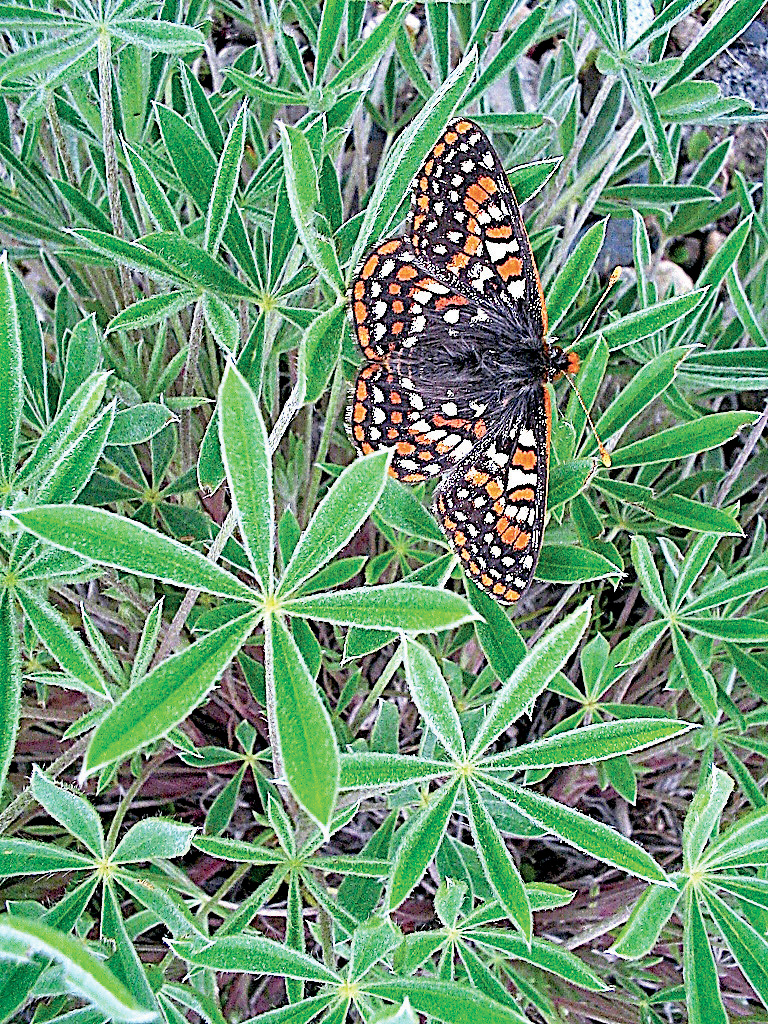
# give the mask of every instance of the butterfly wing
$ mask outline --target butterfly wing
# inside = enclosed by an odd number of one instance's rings
[[[441,526],[459,557],[463,570],[480,587],[502,604],[515,603],[533,576],[542,543],[546,505],[551,414],[548,393],[543,384],[540,391],[532,396],[502,428],[494,432],[441,483],[434,496],[433,508]]]
[[[468,283],[468,291],[478,296],[478,301],[492,304],[500,300],[530,321],[537,335],[543,339],[547,328],[546,310],[538,272],[522,217],[499,157],[484,132],[474,123],[465,119],[454,119],[434,147],[414,182],[409,228],[412,246],[418,258],[428,260],[446,279],[457,278]]]
[[[417,260],[408,239],[392,239],[379,245],[365,260],[352,286],[352,319],[358,342],[369,361],[357,374],[348,424],[353,442],[364,455],[384,447],[395,447],[390,474],[411,484],[439,475],[465,457],[487,430],[481,411],[462,396],[451,396],[445,380],[435,381],[429,371],[429,362],[415,355],[419,347],[428,346],[436,333],[444,335],[467,324],[479,311],[473,302],[426,272]]]

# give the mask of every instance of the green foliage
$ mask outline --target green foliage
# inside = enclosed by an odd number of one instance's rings
[[[0,4],[5,52],[0,63],[0,592],[0,865],[5,911],[0,920],[0,1020],[166,1021],[415,1022],[418,1014],[449,1024],[606,1019],[687,1020],[700,1024],[768,1013],[768,815],[764,788],[768,686],[765,394],[768,389],[768,186],[733,165],[728,131],[763,119],[746,100],[724,95],[706,66],[744,31],[763,3],[673,0],[642,20],[638,4],[577,0],[576,6],[393,2],[385,12],[359,1],[189,4]],[[454,114],[470,115],[491,134],[524,210],[558,343],[579,353],[581,398],[553,384],[549,518],[536,581],[511,613],[467,581],[428,509],[430,494],[389,478],[389,451],[354,459],[343,426],[344,393],[360,359],[346,322],[347,289],[368,249],[403,225],[413,176]],[[670,294],[658,269],[681,239],[713,239],[688,291]],[[632,244],[625,271],[600,312],[602,255],[622,220]],[[694,13],[700,34],[680,53],[671,29]],[[590,416],[613,458],[610,471],[599,462]],[[521,73],[526,54],[540,70],[533,93]],[[224,35],[247,44],[221,51]]]

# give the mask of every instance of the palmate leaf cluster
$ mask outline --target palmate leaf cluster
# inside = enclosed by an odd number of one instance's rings
[[[371,5],[358,1],[168,4],[0,4],[4,52],[0,69],[0,553],[0,874],[6,911],[0,916],[0,1018],[54,1021],[381,1021],[503,1022],[581,1020],[768,1019],[765,756],[768,557],[765,522],[768,234],[765,186],[732,165],[729,132],[763,119],[746,100],[725,96],[707,70],[759,12],[756,0],[657,4],[484,2]],[[388,452],[355,459],[342,424],[347,385],[360,358],[347,326],[345,290],[367,249],[403,224],[411,180],[451,116],[470,115],[492,135],[523,208],[546,292],[552,333],[582,356],[579,389],[614,462],[606,471],[579,400],[555,385],[548,525],[536,582],[511,614],[468,584],[427,508],[429,495],[388,478]],[[658,270],[673,241],[719,225],[729,230],[684,294],[665,292]],[[631,226],[632,263],[595,319],[607,231],[619,220]],[[669,43],[673,27],[694,17],[700,31],[683,53]],[[541,69],[534,96],[527,95],[521,67],[532,53]],[[711,145],[693,147],[692,128],[712,130]]]

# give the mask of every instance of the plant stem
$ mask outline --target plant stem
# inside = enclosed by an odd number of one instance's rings
[[[402,651],[400,647],[397,652],[390,660],[371,691],[365,699],[349,724],[350,735],[354,736],[376,701],[389,683],[402,662]]]
[[[110,218],[116,235],[120,238],[125,238],[125,233],[120,198],[119,173],[115,140],[115,129],[113,116],[111,43],[110,36],[105,30],[99,34],[98,51],[99,98],[106,172],[106,182],[110,212]],[[123,305],[127,306],[131,304],[131,286],[127,267],[121,264],[119,270]]]
[[[196,301],[190,332],[186,359],[182,377],[181,396],[186,397],[192,395],[194,378],[198,375],[198,362],[202,337],[204,316],[202,297]],[[182,409],[181,420],[182,458],[184,471],[190,469],[194,463],[192,428],[193,424],[192,408]]]
[[[175,648],[187,618],[198,597],[202,591],[194,589],[187,592],[172,621],[168,631],[161,644],[153,660],[153,666],[159,664]],[[213,562],[217,562],[226,543],[233,533],[237,522],[237,517],[234,510],[230,510],[207,555],[208,559]]]
[[[573,243],[602,195],[622,156],[639,125],[638,119],[633,115],[616,137],[612,154],[599,178],[584,201],[570,228],[564,235],[554,257],[550,263],[551,272],[549,278],[553,275],[556,268],[562,267]]]
[[[324,461],[328,451],[336,421],[342,406],[344,397],[344,380],[340,362],[336,369],[333,379],[320,441],[318,447],[310,480],[300,519],[305,526],[314,509],[322,473],[320,464]]]
[[[47,779],[53,780],[64,771],[84,753],[90,741],[90,735],[82,736],[57,758],[44,773]],[[30,787],[26,787],[18,797],[9,804],[0,816],[0,834],[7,832],[15,821],[36,802]]]

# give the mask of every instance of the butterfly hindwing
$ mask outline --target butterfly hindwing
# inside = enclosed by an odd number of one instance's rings
[[[536,325],[538,336],[543,338],[546,331],[546,312],[538,273],[523,220],[499,157],[484,132],[474,123],[465,119],[454,119],[434,147],[414,182],[409,230],[414,251],[449,276],[460,277],[480,302],[492,303],[500,299],[514,307],[523,308]]]
[[[357,376],[350,412],[349,430],[357,446],[365,455],[384,447],[394,447],[390,471],[391,476],[408,483],[417,483],[437,476],[467,457],[487,429],[481,416],[462,416],[456,403],[447,399],[436,408],[426,409],[422,391],[427,389],[421,382],[405,376],[400,372],[397,358],[391,356],[387,362],[373,361],[362,367]]]
[[[533,576],[542,543],[547,491],[549,426],[550,418],[548,393],[542,384],[541,392],[520,408],[520,413],[487,439],[442,482],[435,494],[433,506],[439,522],[459,557],[465,573],[498,601],[507,604],[516,602]]]

